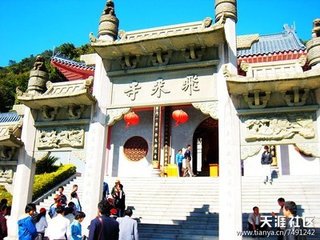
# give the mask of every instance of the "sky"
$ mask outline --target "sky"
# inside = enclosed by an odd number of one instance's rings
[[[88,34],[92,31],[96,37],[98,31],[99,19],[107,0],[0,0],[0,66],[7,66],[10,60],[19,61],[32,55],[36,55],[46,50],[51,50],[64,43],[71,43],[78,47],[89,42]],[[237,31],[238,35],[259,33],[261,35],[278,33],[282,32],[284,23],[294,27],[300,39],[307,40],[311,38],[312,23],[315,18],[320,18],[320,0],[238,0],[238,14]],[[207,17],[214,17],[214,0],[172,0],[168,1],[160,0],[114,0],[115,4],[116,14],[120,21],[119,29],[129,31],[197,21],[201,21]]]

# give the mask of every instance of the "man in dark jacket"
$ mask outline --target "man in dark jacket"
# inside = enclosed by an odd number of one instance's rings
[[[268,183],[272,184],[271,167],[272,159],[272,155],[269,150],[269,147],[267,146],[264,147],[264,152],[262,154],[261,159],[261,163],[263,168],[265,179],[264,178],[264,183],[270,182]]]
[[[98,216],[91,221],[89,228],[89,235],[88,239],[91,240],[106,240],[104,239],[113,240],[118,240],[119,236],[119,224],[115,219],[110,217],[110,209],[113,207],[107,202],[109,201],[103,201],[103,200],[99,202],[98,207],[98,212],[99,210]]]
[[[291,201],[286,201],[284,204],[283,213],[286,219],[286,224],[284,232],[285,232],[283,240],[306,240],[306,236],[304,234],[303,227],[303,223],[301,218],[297,216],[297,206],[295,202]]]

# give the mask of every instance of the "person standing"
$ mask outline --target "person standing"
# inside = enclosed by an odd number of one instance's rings
[[[109,186],[107,182],[105,180],[103,183],[103,193],[102,200],[107,200],[109,193]]]
[[[72,192],[71,194],[71,198],[69,204],[72,203],[74,204],[74,210],[77,211],[81,211],[82,209],[78,196],[76,192]]]
[[[123,190],[123,186],[122,185],[118,185],[114,195],[114,204],[118,212],[118,216],[121,217],[125,216],[124,215],[125,205],[125,194]]]
[[[119,238],[119,223],[114,219],[109,216],[110,215],[110,211],[112,207],[109,203],[108,201],[101,200],[98,205],[98,216],[92,220],[89,226],[89,234],[88,239],[91,240],[106,240],[104,239],[113,240],[118,240]]]
[[[263,168],[264,176],[265,176],[264,181],[265,185],[268,181],[271,185],[272,184],[271,167],[272,159],[272,155],[270,151],[268,146],[265,146],[264,148],[264,152],[262,154],[261,159],[261,163]]]
[[[117,220],[119,223],[119,230],[120,228],[119,236],[119,240],[137,240],[139,239],[138,232],[138,226],[137,221],[131,218],[132,214],[133,214],[131,209],[127,209],[126,211],[125,209],[125,216],[121,218],[117,218]]]
[[[37,221],[35,226],[36,226],[38,237],[37,239],[43,239],[45,231],[45,230],[48,226],[46,219],[46,210],[45,208],[41,208],[39,214],[37,216]]]
[[[6,236],[7,238],[7,220],[5,216],[7,213],[7,205],[5,204],[0,206],[0,240],[3,240]]]
[[[47,236],[48,236],[50,240],[53,239],[70,239],[70,233],[69,229],[70,221],[66,218],[64,216],[64,207],[58,205],[56,209],[57,216],[53,217],[51,221],[49,221],[47,231]]]
[[[85,214],[85,213],[80,211],[76,213],[75,218],[71,224],[70,226],[71,238],[69,239],[74,240],[79,240],[83,239],[82,236],[82,228],[81,223],[84,219],[86,215]]]
[[[125,206],[125,194],[123,189],[123,185],[121,183],[119,179],[117,179],[113,188],[112,189],[111,193],[112,197],[114,200],[114,205],[117,209],[119,218],[120,217],[123,217]]]
[[[297,217],[297,206],[295,202],[291,201],[286,201],[284,204],[283,212],[284,216],[286,219],[285,229],[284,231],[285,233],[283,237],[284,240],[305,240],[306,238],[303,231],[303,223],[301,218]]]
[[[21,217],[18,221],[18,232],[19,240],[33,240],[36,238],[37,234],[37,232],[34,221],[33,222],[33,217],[36,211],[36,207],[35,204],[31,203],[28,203],[25,208],[25,215]]]
[[[194,176],[195,176],[192,169],[192,165],[191,162],[192,158],[191,149],[191,145],[187,145],[187,146],[186,150],[184,154],[185,166],[184,175],[182,176],[186,177],[189,172],[189,175]]]
[[[76,211],[82,211],[82,205],[81,207],[79,196],[77,192],[78,190],[78,185],[76,184],[74,184],[72,190],[71,194],[70,195],[70,201],[74,202],[75,204]]]
[[[176,155],[176,160],[175,158],[176,162],[177,166],[178,164],[179,175],[181,178],[182,174],[182,166],[184,157],[182,153],[182,149],[179,149]]]
[[[64,207],[67,205],[67,197],[64,195],[63,190],[64,192],[64,188],[63,186],[59,186],[58,188],[59,204]]]
[[[54,203],[50,205],[48,213],[49,217],[52,218],[56,216],[57,215],[56,210],[59,205],[59,201],[60,199],[58,194],[57,193],[54,197]]]
[[[284,217],[284,213],[283,210],[284,212],[285,199],[281,197],[277,200],[279,206],[280,206],[279,212],[277,213],[273,212],[271,213],[273,217],[277,217],[278,219],[275,221],[280,222],[280,218],[283,217]],[[279,240],[283,240],[284,230],[283,228],[277,227],[277,231],[280,233],[277,238]]]

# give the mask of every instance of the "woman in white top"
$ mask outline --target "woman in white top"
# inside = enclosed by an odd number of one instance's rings
[[[46,209],[41,207],[40,212],[37,217],[36,227],[39,238],[39,239],[42,239],[44,236],[45,230],[48,226],[46,219]],[[40,237],[41,235],[41,238]]]
[[[70,202],[73,202],[75,205],[74,210],[77,212],[81,211],[81,207],[80,202],[78,196],[76,192],[72,192],[71,194],[71,198]]]

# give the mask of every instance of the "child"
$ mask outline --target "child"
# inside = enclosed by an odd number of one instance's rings
[[[81,225],[80,223],[84,220],[85,216],[86,216],[84,212],[79,211],[79,212],[76,213],[74,221],[72,222],[70,226],[71,236],[71,240],[81,240],[82,238],[82,230]]]

